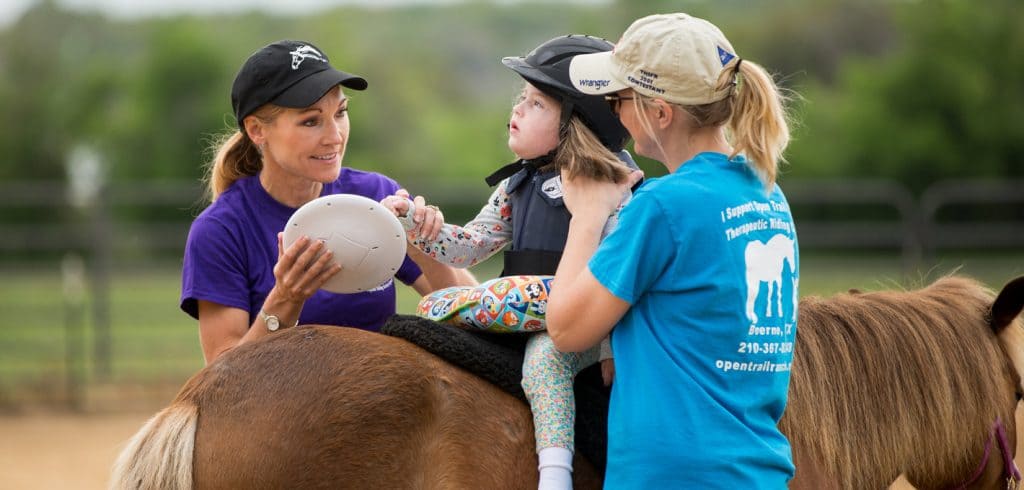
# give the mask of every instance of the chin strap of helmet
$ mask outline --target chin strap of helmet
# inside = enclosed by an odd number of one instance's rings
[[[552,162],[555,155],[555,149],[551,152],[535,159],[520,159],[503,166],[485,178],[485,182],[490,186],[496,185],[506,178],[511,176],[524,169],[529,169],[534,171]]]
[[[559,142],[563,141],[568,136],[569,126],[569,122],[573,114],[574,106],[573,102],[564,98],[561,102],[561,111],[559,129]]]

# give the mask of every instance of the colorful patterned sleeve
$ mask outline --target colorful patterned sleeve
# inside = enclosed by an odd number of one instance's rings
[[[510,201],[506,189],[508,179],[499,184],[479,213],[474,219],[462,227],[450,224],[444,225],[436,240],[430,242],[417,238],[412,240],[411,244],[438,261],[454,267],[465,268],[475,265],[490,257],[500,250],[510,241],[512,234],[512,213]]]

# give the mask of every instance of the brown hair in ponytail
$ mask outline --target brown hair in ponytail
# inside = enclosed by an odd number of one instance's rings
[[[211,202],[215,200],[236,181],[243,177],[255,175],[262,169],[262,155],[259,149],[248,136],[241,131],[237,130],[224,134],[214,145],[214,158],[207,166],[207,172],[203,180],[207,186],[207,192]],[[272,105],[265,105],[252,114],[262,124],[270,124],[283,109]]]

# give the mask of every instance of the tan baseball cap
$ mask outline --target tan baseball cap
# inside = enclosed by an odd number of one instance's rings
[[[652,15],[636,20],[622,36],[613,51],[575,56],[570,64],[570,78],[575,87],[586,94],[605,94],[629,88],[643,95],[685,105],[699,105],[718,101],[729,95],[731,87],[716,90],[720,74],[724,67],[738,56],[722,32],[708,21],[682,13]]]

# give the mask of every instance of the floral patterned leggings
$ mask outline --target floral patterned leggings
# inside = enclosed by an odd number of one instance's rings
[[[597,362],[600,354],[600,345],[583,352],[562,353],[556,349],[549,335],[545,332],[537,332],[528,339],[524,361],[522,386],[530,403],[534,421],[536,445],[537,451],[550,447],[559,447],[574,451],[575,402],[573,384],[574,377],[583,369]]]

